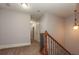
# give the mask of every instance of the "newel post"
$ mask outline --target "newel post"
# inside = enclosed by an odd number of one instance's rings
[[[47,38],[48,32],[46,30],[44,34],[45,34],[45,43],[44,41],[45,45],[44,43],[45,51],[45,55],[48,55],[47,43]]]

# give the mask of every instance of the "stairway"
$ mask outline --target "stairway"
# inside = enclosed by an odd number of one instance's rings
[[[44,55],[71,55],[71,53],[58,42],[46,31],[44,32],[46,33],[41,33],[40,36],[40,53]]]

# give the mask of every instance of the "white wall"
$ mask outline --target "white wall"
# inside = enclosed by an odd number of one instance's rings
[[[60,41],[60,44],[64,45],[64,20],[60,18],[55,16],[55,15],[50,14],[46,14],[41,18],[40,23],[40,32],[43,33],[45,32],[46,29],[50,35],[51,34],[59,43]]]
[[[0,48],[5,48],[5,46],[12,47],[13,46],[26,45],[30,45],[30,16],[31,15],[20,12],[18,12],[7,10],[0,10]]]
[[[73,28],[74,22],[74,16],[72,16],[66,19],[65,20],[65,47],[73,54],[79,54],[79,29],[74,31],[72,28]],[[77,19],[78,21],[78,25],[79,23],[79,18]]]

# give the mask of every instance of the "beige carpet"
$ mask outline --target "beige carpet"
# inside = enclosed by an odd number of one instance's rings
[[[0,51],[0,55],[40,55],[39,50],[40,46],[39,48],[39,43],[37,41],[33,41],[31,45],[30,46],[18,47],[14,48],[2,49]]]

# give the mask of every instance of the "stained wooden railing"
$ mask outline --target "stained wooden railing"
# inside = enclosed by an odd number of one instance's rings
[[[44,45],[40,52],[45,55],[70,55],[72,54],[59,43],[46,31],[44,32],[46,33],[42,33],[42,34],[44,38]]]

